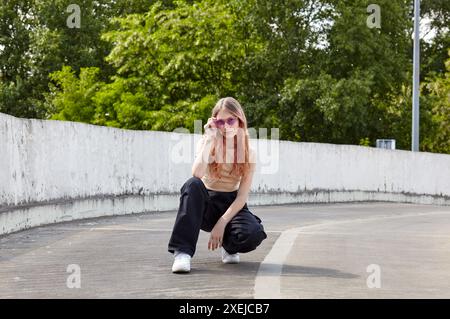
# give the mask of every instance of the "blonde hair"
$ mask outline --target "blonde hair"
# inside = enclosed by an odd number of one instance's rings
[[[216,117],[219,112],[224,109],[234,116],[238,118],[239,126],[237,134],[233,137],[234,147],[234,153],[233,166],[230,175],[238,177],[246,175],[250,171],[249,156],[249,137],[246,117],[242,107],[238,101],[232,97],[226,97],[220,99],[216,104],[212,110],[212,117]],[[212,163],[208,164],[210,169],[211,175],[216,178],[220,178],[221,176],[220,171],[222,167],[223,163],[217,162],[215,159]],[[243,150],[244,161],[237,162],[238,150]],[[216,152],[221,149],[217,143],[212,148],[211,154],[215,156]],[[222,137],[222,145],[225,144],[226,137],[218,134],[217,137]]]

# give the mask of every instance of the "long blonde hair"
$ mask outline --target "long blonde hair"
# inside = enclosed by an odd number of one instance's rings
[[[238,118],[239,124],[239,128],[237,134],[233,137],[234,147],[234,156],[232,169],[230,175],[237,177],[246,175],[250,169],[249,158],[249,137],[246,117],[242,107],[238,101],[232,97],[226,97],[220,99],[216,104],[212,110],[212,117],[216,117],[220,110],[225,109],[234,116]],[[222,167],[223,163],[215,161],[209,164],[211,175],[216,178],[220,178],[221,176],[220,171]],[[211,153],[214,156],[221,148],[217,146],[217,139],[215,144],[212,148]],[[241,150],[243,155],[243,161],[237,162],[238,150]],[[218,138],[222,137],[222,145],[225,145],[226,137],[218,134]]]

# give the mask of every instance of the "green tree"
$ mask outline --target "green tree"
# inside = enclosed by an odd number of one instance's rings
[[[178,1],[174,9],[167,9],[159,2],[153,5],[147,13],[129,15],[125,18],[113,19],[121,26],[116,30],[106,32],[102,38],[115,45],[106,59],[116,70],[117,74],[112,77],[110,82],[102,87],[93,99],[99,111],[95,117],[97,123],[112,124],[127,128],[165,130],[171,130],[180,126],[192,127],[186,123],[186,119],[192,120],[197,115],[206,120],[207,116],[205,109],[211,109],[213,101],[221,96],[234,94],[237,85],[242,79],[242,64],[250,54],[255,54],[262,46],[257,40],[247,38],[236,30],[235,25],[239,19],[239,12],[233,12],[225,4],[214,1],[203,1],[192,4],[184,1]],[[55,92],[54,97],[64,100],[65,90],[61,86],[61,92]],[[108,119],[103,117],[108,113]]]
[[[100,39],[101,33],[116,27],[110,23],[111,18],[120,16],[133,12],[146,12],[154,0],[111,0],[105,1],[81,0],[76,2],[80,7],[81,13],[81,28],[68,28],[66,21],[70,13],[66,11],[68,5],[75,2],[69,0],[9,0],[0,2],[0,111],[20,117],[30,117],[45,118],[49,115],[46,109],[50,106],[45,103],[44,95],[49,91],[49,74],[62,69],[63,65],[70,66],[79,74],[81,67],[100,67],[99,79],[103,80],[108,79],[115,71],[104,59],[111,49],[111,44]],[[165,0],[165,6],[170,7],[173,3]]]
[[[48,97],[52,99],[52,106],[54,107],[52,119],[59,120],[67,120],[85,122],[92,122],[95,115],[95,108],[93,108],[93,98],[98,90],[104,84],[98,81],[98,75],[100,70],[97,68],[81,68],[79,79],[70,66],[64,66],[62,70],[51,74],[51,79],[59,86],[51,85],[50,93]],[[63,90],[65,94],[59,94],[59,89]]]
[[[30,13],[33,7],[33,1],[19,0],[12,0],[0,2],[0,112],[26,117],[31,117],[36,114],[35,109],[31,106],[32,100],[28,93],[33,88],[27,81],[30,68],[30,63],[27,54],[30,43],[30,32],[27,26],[32,25],[33,18]]]
[[[171,130],[181,126],[192,129],[195,118],[205,120],[218,97],[233,95],[241,101],[246,111],[249,127],[280,127],[281,139],[300,141],[365,144],[378,138],[395,138],[400,149],[410,149],[412,54],[412,0],[381,1],[381,28],[368,28],[366,24],[368,0],[275,1],[265,0],[193,0],[158,2],[151,5],[147,11],[120,16],[111,20],[100,39],[109,50],[105,61],[89,64],[87,60],[77,64],[98,67],[89,82],[81,76],[81,67],[72,66],[72,85],[64,87],[62,77],[53,77],[54,85],[47,99],[50,111],[71,121],[80,119],[72,110],[84,110],[91,102],[91,111],[83,113],[83,120],[90,123],[136,129]],[[446,124],[443,98],[443,50],[448,44],[448,2],[423,0],[423,14],[428,15],[438,31],[431,41],[423,44],[423,77],[430,84],[422,89],[421,104],[421,135],[424,139],[420,149],[436,152],[446,151],[445,143],[430,143],[434,139],[445,139],[447,135],[438,135],[440,123]],[[73,99],[73,92],[80,92],[90,85],[93,87],[85,100]],[[11,92],[7,97],[11,100],[16,98],[17,85],[3,86],[1,90]]]
[[[363,72],[350,78],[336,79],[330,75],[324,73],[315,78],[310,78],[302,80],[287,80],[282,95],[280,103],[280,119],[286,119],[280,126],[282,136],[290,140],[321,142],[358,144],[361,137],[367,136],[368,132],[366,119],[370,106],[370,99],[372,79],[368,73]]]
[[[450,58],[448,58],[445,64],[446,66],[446,73],[443,75],[436,75],[432,78],[428,78],[426,82],[422,84],[422,92],[426,93],[424,101],[427,108],[430,111],[432,124],[430,129],[425,132],[421,146],[422,150],[433,152],[441,152],[450,154]],[[450,57],[450,50],[448,50],[448,54]]]

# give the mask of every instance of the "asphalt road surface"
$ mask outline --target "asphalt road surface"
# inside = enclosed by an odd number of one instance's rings
[[[370,203],[313,204],[248,207],[263,220],[268,237],[256,251],[241,255],[241,264],[222,264],[219,251],[207,251],[208,234],[201,231],[196,254],[192,260],[191,274],[171,274],[172,255],[167,252],[167,245],[176,211],[91,219],[44,226],[0,237],[0,298],[450,298],[450,207],[376,202]]]

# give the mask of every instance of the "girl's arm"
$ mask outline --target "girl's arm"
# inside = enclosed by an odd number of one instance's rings
[[[242,177],[239,188],[238,193],[234,201],[222,216],[221,218],[227,223],[241,210],[247,201],[251,186],[255,167],[257,165],[254,163],[250,163],[250,170],[248,174]]]
[[[254,155],[253,158],[250,162],[250,171],[246,175],[241,178],[241,180],[237,196],[233,202],[226,211],[219,219],[212,230],[208,244],[208,249],[214,250],[221,246],[223,238],[225,228],[228,223],[242,208],[247,201],[256,165],[256,160]]]
[[[203,136],[199,143],[199,147],[197,148],[196,155],[192,168],[192,175],[196,177],[201,178],[206,174],[207,165],[213,161],[213,157],[211,154],[214,138],[211,132],[206,132]]]

